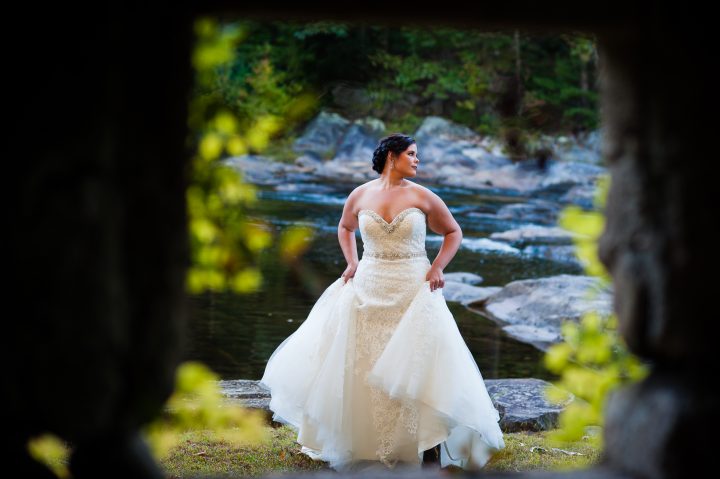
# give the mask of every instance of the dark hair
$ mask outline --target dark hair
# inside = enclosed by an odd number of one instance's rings
[[[406,150],[409,146],[416,143],[412,137],[398,133],[394,133],[381,139],[377,147],[374,152],[372,160],[373,168],[376,172],[381,173],[384,169],[388,153],[391,152],[395,154],[399,154]]]

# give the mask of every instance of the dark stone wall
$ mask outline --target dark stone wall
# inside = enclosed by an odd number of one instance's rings
[[[48,431],[74,443],[77,453],[70,464],[77,477],[162,477],[137,438],[138,427],[156,415],[172,390],[184,319],[184,281],[188,258],[185,207],[188,154],[186,147],[192,25],[189,9],[117,4],[73,10],[65,6],[43,7],[43,11],[15,17],[29,19],[11,45],[11,83],[6,92],[14,108],[11,118],[16,132],[9,141],[18,150],[8,158],[20,170],[6,178],[14,205],[11,222],[12,295],[6,306],[16,311],[6,315],[7,346],[3,354],[11,376],[3,382],[3,396],[9,401],[3,411],[22,478],[23,465],[36,471],[23,448],[29,436]]]
[[[712,462],[711,425],[719,418],[712,391],[719,367],[716,351],[717,315],[712,304],[719,261],[714,235],[718,222],[715,194],[715,166],[711,159],[714,119],[714,78],[711,72],[709,32],[698,18],[687,18],[681,9],[657,7],[635,28],[623,34],[601,36],[601,55],[604,60],[602,96],[603,122],[608,126],[604,150],[612,178],[607,207],[607,223],[600,242],[599,256],[612,275],[616,293],[614,298],[620,331],[632,351],[654,364],[650,376],[641,383],[617,392],[607,406],[605,436],[607,461],[619,469],[646,477],[685,477],[690,467],[708,468]]]

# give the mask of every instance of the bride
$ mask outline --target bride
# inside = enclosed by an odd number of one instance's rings
[[[372,158],[373,168],[381,176],[354,189],[346,200],[338,228],[338,239],[348,266],[339,278],[326,289],[298,329],[278,346],[269,359],[260,383],[270,390],[273,419],[295,428],[302,451],[314,459],[326,461],[337,471],[355,471],[368,468],[422,467],[424,452],[440,445],[440,467],[454,465],[468,470],[483,467],[493,452],[505,447],[498,414],[486,390],[481,374],[442,296],[443,271],[458,250],[462,237],[461,229],[442,200],[430,190],[405,179],[415,177],[419,163],[416,143],[410,136],[395,134],[382,138]],[[444,237],[443,244],[431,265],[425,250],[426,227]],[[358,260],[355,230],[359,228],[363,244],[362,260]]]

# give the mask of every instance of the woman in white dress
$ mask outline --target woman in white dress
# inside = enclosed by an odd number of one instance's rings
[[[275,421],[291,425],[298,433],[297,441],[308,456],[327,462],[336,471],[355,471],[369,466],[421,468],[424,451],[440,445],[440,468],[451,464],[468,470],[483,467],[493,452],[505,447],[498,414],[486,390],[481,373],[457,327],[441,292],[444,285],[443,271],[458,250],[463,233],[444,202],[430,190],[405,179],[415,177],[419,163],[416,143],[410,136],[394,134],[382,139],[374,153],[373,167],[381,176],[356,188],[348,195],[338,227],[338,239],[348,265],[340,278],[327,288],[299,328],[279,345],[269,359],[261,383],[271,391],[270,407]],[[431,265],[425,250],[426,227],[445,238],[438,253]],[[359,227],[363,243],[363,257],[358,260],[355,232]]]

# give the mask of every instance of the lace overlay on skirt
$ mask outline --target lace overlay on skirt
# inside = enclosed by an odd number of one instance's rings
[[[395,433],[398,427],[405,427],[410,434],[416,434],[418,413],[411,401],[392,399],[383,389],[373,386],[369,386],[373,420],[379,444],[376,453],[380,461],[390,467],[394,466],[393,453],[396,447],[394,439]],[[361,367],[360,359],[365,355],[368,364],[374,365],[383,350],[394,330],[395,322],[392,314],[388,312],[378,318],[373,318],[368,315],[360,315],[356,324],[356,352],[354,373],[361,376],[366,384],[369,370]]]
[[[479,369],[459,332],[440,290],[432,292],[424,278],[431,264],[424,252],[426,222],[424,214],[419,208],[407,208],[388,223],[373,210],[362,210],[358,218],[365,252],[352,279],[346,282],[338,278],[320,297],[307,318],[294,333],[282,342],[269,359],[261,383],[271,391],[270,407],[274,420],[292,425],[298,432],[298,441],[309,456],[326,461],[337,471],[348,471],[362,461],[378,462],[391,469],[401,464],[420,466],[424,450],[441,443],[441,466],[452,464],[465,468],[482,467],[493,451],[505,447],[498,423],[499,415],[488,396]]]

